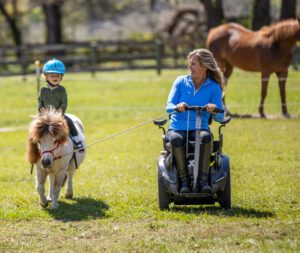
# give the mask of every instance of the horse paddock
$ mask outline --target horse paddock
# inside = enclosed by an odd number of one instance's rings
[[[59,209],[42,208],[38,202],[38,195],[35,188],[35,175],[30,175],[30,165],[26,160],[26,143],[30,118],[36,109],[36,77],[30,76],[25,84],[20,77],[0,78],[0,96],[2,103],[0,118],[0,128],[17,128],[13,131],[0,132],[0,251],[40,252],[44,251],[59,252],[63,251],[76,252],[268,252],[298,252],[300,248],[299,237],[300,211],[299,182],[300,169],[299,126],[300,104],[299,72],[290,69],[286,87],[287,103],[291,119],[283,118],[280,112],[281,106],[276,78],[272,76],[269,82],[269,92],[265,102],[266,115],[274,115],[273,119],[254,117],[234,117],[222,131],[224,135],[224,152],[230,157],[232,193],[232,209],[223,211],[217,204],[213,206],[172,206],[170,211],[158,211],[156,160],[162,148],[161,131],[152,123],[88,148],[86,158],[74,176],[74,199],[68,199],[61,195],[58,201]],[[164,114],[164,108],[171,85],[178,75],[185,74],[185,70],[165,70],[160,77],[153,71],[127,71],[113,73],[108,72],[98,73],[94,79],[87,74],[67,74],[63,84],[68,91],[69,105],[67,112],[77,115],[84,125],[86,142],[88,144]],[[260,98],[260,74],[236,70],[229,81],[226,101],[234,115],[256,115]],[[218,124],[214,122],[211,128],[216,137]],[[50,184],[46,181],[46,190]]]

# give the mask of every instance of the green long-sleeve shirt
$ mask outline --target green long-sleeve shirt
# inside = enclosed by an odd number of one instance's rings
[[[59,85],[56,89],[51,90],[48,85],[46,85],[40,89],[38,96],[38,110],[39,112],[41,108],[50,109],[48,108],[52,107],[57,110],[60,108],[64,111],[62,112],[65,113],[67,106],[68,101],[67,100],[67,95],[66,90],[63,86]]]

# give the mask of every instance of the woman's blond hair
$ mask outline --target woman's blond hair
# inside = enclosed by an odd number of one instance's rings
[[[212,53],[209,50],[205,49],[196,49],[192,51],[191,51],[188,56],[188,60],[190,60],[191,57],[195,55],[197,58],[201,66],[207,68],[207,75],[217,83],[220,85],[222,91],[223,91],[224,79],[223,73],[217,64],[214,58]]]

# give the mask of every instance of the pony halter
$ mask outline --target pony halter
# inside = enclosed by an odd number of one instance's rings
[[[51,153],[53,157],[53,160],[60,159],[63,157],[61,156],[57,156],[56,158],[53,152],[58,149],[61,143],[61,139],[59,139],[57,143],[57,146],[51,150],[47,150],[42,152],[40,152],[40,156],[41,158],[43,154],[47,153]]]

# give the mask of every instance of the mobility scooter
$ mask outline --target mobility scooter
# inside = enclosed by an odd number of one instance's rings
[[[163,120],[155,120],[153,123],[163,130],[163,150],[157,161],[158,169],[158,193],[159,209],[162,210],[169,209],[169,204],[173,202],[176,205],[195,205],[214,204],[215,202],[219,202],[221,208],[227,209],[231,209],[231,193],[229,157],[222,153],[223,140],[223,136],[221,132],[221,128],[230,121],[230,116],[223,120],[219,128],[219,140],[214,140],[210,160],[210,165],[208,179],[208,184],[211,188],[210,192],[201,192],[198,181],[199,169],[199,161],[201,161],[200,140],[201,112],[206,110],[204,106],[191,106],[186,108],[187,111],[193,110],[196,111],[196,135],[195,140],[188,139],[186,145],[186,151],[187,171],[191,192],[185,193],[180,193],[180,182],[174,158],[170,148],[171,143],[166,139],[166,132],[163,126],[167,123],[167,119]],[[223,110],[216,109],[215,112],[223,112]]]

